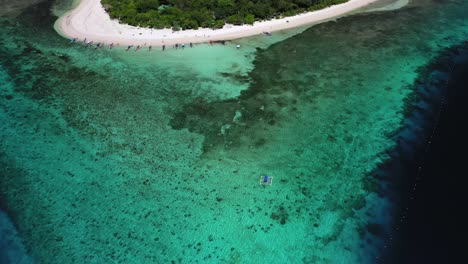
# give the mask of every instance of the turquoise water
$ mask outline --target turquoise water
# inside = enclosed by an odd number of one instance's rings
[[[105,263],[109,262],[160,263],[374,263],[381,255],[392,232],[392,205],[378,187],[373,171],[389,157],[385,153],[396,145],[391,136],[400,128],[405,112],[405,101],[412,93],[418,70],[444,49],[468,39],[467,1],[416,1],[402,10],[356,15],[313,27],[297,35],[301,30],[275,34],[275,39],[258,37],[221,45],[200,45],[182,50],[125,52],[122,47],[114,50],[86,48],[59,37],[52,28],[55,18],[50,15],[50,2],[27,7],[19,16],[7,16],[0,20],[0,123],[1,201],[16,227],[31,258],[40,263]],[[259,186],[260,175],[273,176],[273,186]],[[55,14],[69,6],[69,2],[54,5]],[[239,42],[241,50],[234,49]]]

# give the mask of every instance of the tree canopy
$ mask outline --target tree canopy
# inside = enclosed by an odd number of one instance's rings
[[[296,15],[297,14],[324,8],[331,5],[342,3],[348,0],[101,0],[111,18],[116,19],[124,23],[135,26],[155,28],[171,28],[175,30],[184,29],[196,29],[200,27],[209,28],[221,28],[226,23],[238,25],[245,24],[252,24],[256,21]]]

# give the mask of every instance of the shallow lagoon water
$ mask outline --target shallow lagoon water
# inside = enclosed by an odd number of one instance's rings
[[[395,146],[393,134],[400,129],[405,113],[405,101],[413,92],[419,69],[444,49],[466,40],[468,25],[465,16],[468,7],[466,1],[416,1],[402,10],[355,15],[313,27],[297,35],[290,33],[279,41],[257,37],[221,46],[200,45],[182,50],[152,51],[95,50],[72,44],[55,34],[48,1],[32,6],[17,17],[1,19],[1,113],[1,198],[32,259],[40,263],[83,263],[122,262],[149,263],[375,263],[384,251],[393,227],[392,203],[381,191],[372,171],[389,158],[386,152]],[[259,186],[259,177],[265,174],[273,176],[273,186]],[[241,51],[234,48],[236,43],[241,43]]]

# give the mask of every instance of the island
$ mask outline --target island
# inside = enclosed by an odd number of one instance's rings
[[[253,0],[249,1],[241,0],[112,0],[81,0],[77,7],[61,16],[55,23],[55,30],[64,37],[81,41],[93,41],[97,43],[128,45],[151,45],[158,46],[188,43],[206,43],[214,41],[231,40],[293,28],[306,25],[311,25],[335,19],[379,0],[351,0],[341,3],[346,0],[275,0],[265,1]]]
[[[100,0],[112,19],[117,19],[123,23],[135,26],[155,28],[161,29],[166,28],[171,28],[177,30],[197,29],[201,27],[205,28],[220,29],[226,24],[240,25],[247,24],[253,25],[255,21],[262,21],[292,16],[325,8],[334,5],[346,2],[349,0],[272,0],[268,1],[262,0]]]

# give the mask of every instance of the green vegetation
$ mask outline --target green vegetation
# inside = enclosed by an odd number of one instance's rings
[[[200,27],[211,28],[220,28],[226,23],[238,25],[245,24],[252,24],[256,21],[291,16],[309,11],[312,11],[336,4],[347,2],[347,0],[100,0],[112,18],[117,19],[121,22],[135,26],[157,28],[171,28],[175,30],[184,29],[196,29]]]

